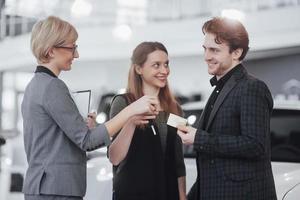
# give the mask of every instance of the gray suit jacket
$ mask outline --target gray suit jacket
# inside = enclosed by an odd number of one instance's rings
[[[23,193],[37,195],[42,194],[72,196],[84,196],[86,191],[86,151],[90,151],[110,143],[108,133],[104,125],[100,125],[94,129],[89,130],[84,120],[80,114],[64,82],[46,73],[36,73],[25,90],[24,98],[22,104],[22,109],[24,136],[24,141],[28,164],[28,168],[25,179],[23,189]]]

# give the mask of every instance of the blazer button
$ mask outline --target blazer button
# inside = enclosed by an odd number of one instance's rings
[[[216,163],[215,162],[213,159],[209,162],[212,164]]]

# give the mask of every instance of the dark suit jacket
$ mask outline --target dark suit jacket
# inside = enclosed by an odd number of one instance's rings
[[[197,153],[197,165],[198,177],[189,194],[187,199],[215,200],[272,200],[276,199],[275,189],[270,160],[270,117],[273,106],[273,101],[269,90],[265,83],[248,75],[244,67],[239,68],[241,69],[236,70],[224,86],[219,95],[210,116],[206,127],[202,130],[203,122],[203,113],[200,119],[194,142],[194,148]]]

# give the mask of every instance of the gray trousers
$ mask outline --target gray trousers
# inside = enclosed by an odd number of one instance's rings
[[[25,200],[83,200],[83,198],[82,197],[70,196],[53,195],[29,195],[25,194],[25,196],[24,194]]]

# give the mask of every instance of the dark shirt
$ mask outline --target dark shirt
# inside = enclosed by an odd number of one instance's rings
[[[163,153],[163,157],[165,157],[167,144],[167,139],[168,127],[166,123],[167,122],[168,114],[164,112],[159,112],[159,114],[155,120],[155,123],[157,126],[161,142]],[[175,146],[175,152],[174,150],[176,162],[176,167],[178,175],[178,177],[185,176],[186,174],[183,156],[182,148],[182,144],[180,138],[177,137],[176,143]],[[110,118],[111,118],[117,114],[123,109],[127,106],[127,102],[123,96],[117,96],[113,101],[111,105],[110,114]],[[119,134],[117,134],[113,137],[115,137]]]
[[[217,80],[217,78],[215,75],[214,77],[210,79],[211,86],[215,86],[215,88],[210,96],[208,101],[207,104],[207,109],[205,110],[204,117],[203,125],[202,129],[205,129],[209,119],[211,112],[218,97],[218,96],[226,83],[235,71],[243,65],[239,64],[224,75],[221,79]]]
[[[150,126],[135,129],[126,157],[118,166],[113,166],[113,181],[114,199],[119,200],[139,200],[143,199],[152,200],[179,200],[178,182],[178,177],[185,176],[185,169],[182,151],[182,144],[180,139],[176,133],[176,129],[166,125],[167,113],[160,112],[154,124],[157,135],[154,135]],[[115,116],[118,112],[128,105],[125,94],[124,96],[117,96],[112,103],[110,113],[110,117]]]
[[[35,73],[40,73],[41,72],[46,73],[51,76],[57,78],[57,76],[49,69],[43,66],[37,66]]]

